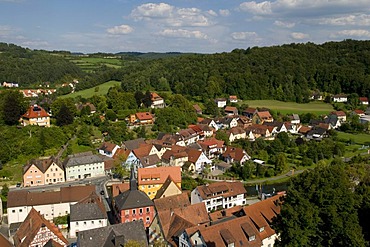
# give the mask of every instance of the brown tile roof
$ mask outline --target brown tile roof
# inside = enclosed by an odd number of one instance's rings
[[[203,110],[198,106],[200,105],[194,104],[193,107],[197,112],[201,112]]]
[[[359,115],[365,114],[365,112],[363,110],[355,109],[354,112],[355,113]]]
[[[3,247],[13,247],[13,246],[7,238],[1,233],[0,234],[0,246]]]
[[[244,187],[243,183],[239,182],[223,182],[225,181],[221,182],[212,183],[208,185],[202,185],[197,187],[200,196],[203,200],[221,196],[226,197],[235,196],[241,194],[246,194],[246,190]]]
[[[235,95],[230,95],[229,98],[230,99],[236,100],[237,98],[237,96]]]
[[[230,106],[226,106],[224,110],[226,112],[234,112],[232,113],[236,112],[237,114],[238,110],[236,107]]]
[[[192,148],[188,149],[187,153],[188,155],[188,161],[194,163],[196,163],[197,159],[198,160],[202,153],[203,152],[195,149],[190,149]]]
[[[231,157],[234,161],[240,162],[243,158],[246,154],[247,155],[245,151],[241,148],[236,147],[232,147],[228,146],[226,149],[226,150],[222,155],[222,157],[227,158],[227,157]]]
[[[271,112],[265,111],[260,111],[262,112],[257,112],[258,117],[263,120],[267,120],[272,119],[272,117],[270,113]]]
[[[218,148],[222,148],[224,144],[224,141],[219,140],[215,138],[208,138],[210,139],[206,139],[203,141],[198,141],[198,145],[199,143],[202,147],[203,148],[207,148],[215,146]]]
[[[181,183],[181,168],[179,167],[156,167],[154,168],[139,168],[138,171],[138,185],[162,184],[164,183],[169,175],[171,175],[172,179],[177,183]],[[144,178],[149,180],[143,180]]]
[[[245,133],[245,130],[243,128],[239,127],[234,127],[232,128],[227,131],[229,133],[233,133],[231,134],[236,135]]]
[[[174,184],[177,188],[179,193],[182,193],[182,190],[181,189],[175,181],[174,183],[174,181],[170,175],[169,175],[165,182],[157,192],[155,198],[156,199],[158,199],[162,197],[162,196],[166,191],[171,184]]]
[[[54,240],[60,239],[58,240],[65,244],[64,246],[68,245],[68,242],[63,235],[54,224],[48,221],[33,208],[32,208],[24,221],[20,226],[13,238],[14,240],[15,246],[24,247],[28,247],[35,238],[42,227],[47,227],[55,236]]]
[[[302,134],[305,134],[311,130],[311,128],[307,126],[304,126],[302,125],[298,132]]]
[[[34,106],[30,106],[27,111],[22,117],[25,118],[29,119],[34,118],[46,117],[50,117],[50,115],[41,107],[37,105],[32,105]]]
[[[126,183],[125,182],[121,183],[114,184],[110,187],[112,187],[112,197],[115,197],[120,194],[124,192],[129,190],[130,188],[130,183]]]
[[[67,202],[77,202],[83,198],[89,195],[96,190],[95,185],[89,185],[87,186],[81,186],[61,187],[59,191],[47,191],[43,192],[31,190],[15,190],[9,191],[8,196],[7,207],[28,206],[55,204]]]
[[[361,97],[359,98],[360,102],[368,102],[368,98],[366,97]]]
[[[150,152],[152,149],[153,145],[151,144],[141,143],[143,144],[140,144],[139,148],[132,150],[132,151],[135,155],[135,156],[139,158],[139,157],[148,156]]]
[[[187,193],[181,193],[183,194],[157,199],[155,199],[154,202],[162,228],[165,237],[168,241],[173,242],[172,237],[175,236],[185,230],[186,228],[209,222],[209,219],[206,208],[204,203],[200,203],[191,205],[188,197]]]
[[[220,210],[210,213],[209,212],[209,216],[211,220],[211,221],[215,221],[232,216],[236,213],[243,211],[243,215],[244,214],[243,207],[241,206],[235,206],[227,209],[221,210]]]
[[[155,92],[151,92],[151,99],[152,101],[161,100],[162,98]]]
[[[137,119],[141,120],[139,121],[151,120],[153,119],[153,115],[151,113],[147,112],[139,112],[135,114]]]
[[[334,111],[330,113],[333,115],[335,115],[339,117],[342,116],[346,116],[345,112],[341,111]]]
[[[242,112],[253,114],[258,110],[255,108],[247,107],[249,108],[247,108]]]
[[[114,149],[117,145],[113,143],[109,142],[105,142],[98,148],[101,150],[107,151],[109,152],[113,152]]]
[[[33,165],[34,165],[43,173],[45,173],[48,168],[54,163],[60,168],[63,170],[64,170],[63,166],[62,165],[58,160],[53,157],[46,159],[33,159],[28,162],[23,168],[23,174]]]
[[[246,130],[252,131],[252,133],[257,134],[265,135],[267,130],[271,133],[271,131],[270,131],[268,126],[259,124],[252,124],[252,125],[247,127]]]

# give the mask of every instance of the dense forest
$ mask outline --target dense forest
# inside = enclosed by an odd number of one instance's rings
[[[269,47],[256,47],[245,49],[236,49],[231,52],[212,54],[165,54],[156,59],[148,53],[151,59],[146,58],[145,54],[137,53],[121,54],[124,66],[120,68],[101,67],[92,73],[85,73],[75,64],[65,57],[74,55],[57,52],[36,51],[9,44],[0,43],[0,60],[2,65],[0,69],[0,81],[18,82],[24,85],[28,85],[47,81],[52,83],[59,82],[69,82],[73,77],[80,80],[76,90],[80,90],[92,87],[111,80],[122,81],[122,90],[130,92],[151,90],[162,91],[168,91],[198,98],[204,101],[211,98],[229,95],[236,95],[242,99],[273,99],[285,101],[307,102],[312,91],[318,91],[332,94],[343,93],[351,94],[356,93],[360,96],[370,96],[370,41],[345,40],[341,42],[330,42],[320,45],[311,43],[301,44],[292,44]],[[100,54],[93,54],[94,58]]]
[[[362,96],[370,96],[370,76],[369,72],[370,56],[370,41],[361,41],[347,40],[342,42],[330,42],[319,46],[312,43],[302,44],[297,44],[260,48],[237,49],[229,53],[202,55],[203,54],[187,55],[173,58],[147,61],[132,65],[125,69],[122,86],[124,90],[135,91],[144,89],[165,90],[171,90],[176,93],[194,96],[200,96],[204,99],[225,95],[237,95],[243,99],[275,99],[285,101],[307,102],[309,93],[312,89],[334,94],[341,93],[356,93]]]

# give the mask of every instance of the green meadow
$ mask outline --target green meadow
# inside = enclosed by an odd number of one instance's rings
[[[244,103],[249,105],[249,107],[265,107],[280,113],[285,114],[290,114],[294,113],[298,114],[307,113],[313,113],[319,115],[327,114],[334,110],[332,105],[322,102],[318,101],[314,101],[307,103],[301,104],[293,102],[285,102],[274,100],[247,100],[240,102],[240,105]]]
[[[118,81],[110,81],[105,83],[104,83],[92,88],[87,89],[79,91],[67,95],[59,96],[62,98],[67,98],[71,97],[74,98],[80,96],[83,98],[89,98],[93,96],[94,95],[104,95],[108,93],[109,88],[116,86],[120,86],[120,82]]]

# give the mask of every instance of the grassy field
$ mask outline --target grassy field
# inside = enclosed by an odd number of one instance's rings
[[[247,104],[251,107],[265,107],[283,114],[290,114],[294,113],[298,114],[307,113],[314,113],[318,115],[327,114],[334,110],[332,106],[332,105],[323,102],[315,101],[308,103],[304,104],[300,104],[293,102],[285,102],[273,100],[248,100],[240,102],[240,104],[244,104],[243,103]]]
[[[109,88],[116,86],[120,86],[120,82],[116,81],[110,81],[103,84],[98,85],[98,86],[84,90],[75,92],[71,94],[60,96],[62,98],[67,98],[71,97],[74,98],[78,96],[80,96],[84,98],[89,98],[93,96],[94,95],[104,95],[108,93]],[[97,87],[100,89],[96,92],[95,89]]]
[[[121,60],[117,58],[104,58],[86,57],[82,57],[78,59],[71,59],[70,61],[74,63],[86,72],[90,72],[104,65],[108,67],[111,67],[118,68],[122,67],[122,60]]]
[[[363,133],[359,134],[353,134],[349,133],[341,132],[338,131],[338,138],[347,141],[351,140],[355,143],[359,145],[363,145],[367,143],[370,143],[370,135],[368,134]]]

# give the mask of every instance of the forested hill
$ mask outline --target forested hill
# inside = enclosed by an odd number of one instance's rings
[[[184,55],[178,57],[146,61],[142,61],[125,68],[122,86],[124,90],[133,91],[148,89],[161,90],[172,90],[173,92],[195,96],[200,96],[204,99],[225,95],[236,95],[244,99],[274,99],[288,101],[304,102],[308,99],[309,91],[317,89],[322,92],[337,93],[356,93],[361,96],[370,96],[370,41],[361,41],[348,40],[340,42],[330,42],[319,46],[312,43],[302,44],[292,44],[279,46],[259,48],[237,49],[229,53]]]
[[[11,44],[0,43],[0,80],[1,84],[3,81],[20,83],[21,86],[37,85],[43,82],[68,82],[75,78],[79,78],[84,75],[79,67],[60,56],[50,54],[49,52],[43,51],[35,51]]]

